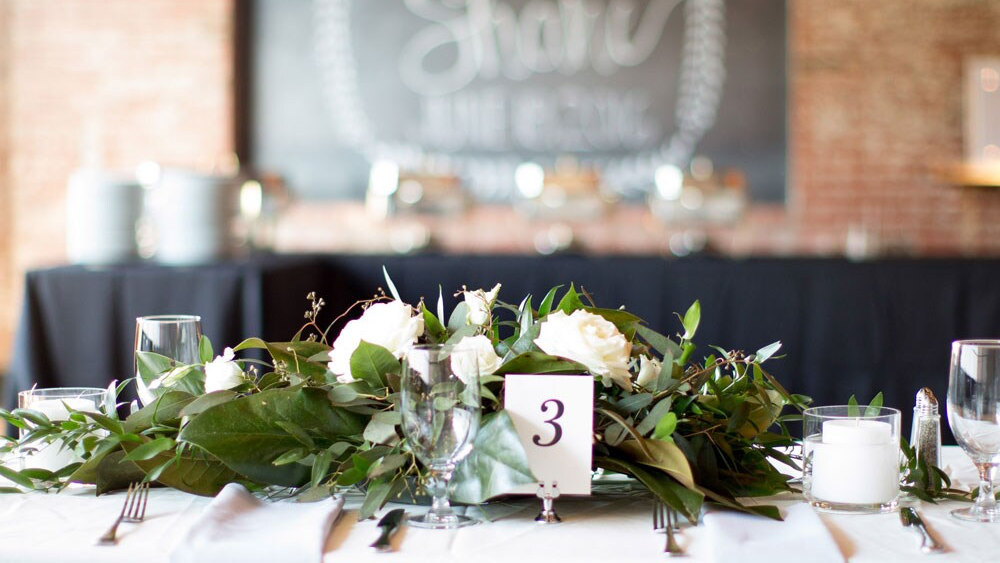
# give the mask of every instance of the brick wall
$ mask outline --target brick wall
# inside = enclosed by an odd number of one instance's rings
[[[843,240],[848,225],[867,223],[885,243],[922,254],[1000,254],[1000,190],[958,188],[933,180],[927,169],[933,164],[959,161],[962,157],[963,60],[967,55],[1000,54],[1000,2],[993,0],[789,0],[790,60],[790,220],[802,228],[804,245],[819,240]]]
[[[64,261],[64,197],[67,175],[82,162],[84,145],[96,147],[102,166],[130,171],[141,161],[152,158],[168,164],[204,168],[227,157],[234,149],[232,115],[232,0],[0,0],[0,13],[6,13],[6,26],[0,21],[0,61],[5,50],[12,63],[5,83],[0,72],[0,95],[1,134],[9,140],[6,158],[0,144],[0,170],[6,161],[9,180],[5,187],[0,178],[0,218],[6,201],[11,219],[0,224],[0,251],[9,269],[6,276],[0,267],[0,367],[9,355],[10,331],[17,314],[21,279],[24,269]],[[4,229],[14,244],[4,249]]]

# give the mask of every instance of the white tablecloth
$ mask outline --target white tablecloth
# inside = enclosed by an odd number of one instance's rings
[[[573,563],[623,561],[663,561],[664,535],[651,532],[650,501],[646,498],[558,499],[557,508],[565,522],[547,527],[533,522],[538,507],[532,502],[487,507],[493,514],[515,511],[495,521],[453,531],[420,530],[404,527],[393,541],[399,551],[387,554],[374,553],[366,547],[378,536],[374,520],[358,522],[353,507],[339,520],[327,541],[324,563],[347,563],[407,561],[448,562],[540,561]],[[95,498],[92,490],[80,489],[57,494],[0,495],[0,563],[140,562],[167,562],[171,549],[210,500],[162,488],[151,492],[146,522],[139,524],[123,524],[119,530],[120,543],[113,547],[94,546],[94,540],[106,530],[122,506],[123,492]],[[850,562],[909,562],[924,558],[917,549],[917,534],[902,527],[897,514],[857,516],[822,514],[821,518],[834,536],[841,551]],[[960,503],[950,502],[918,507],[928,524],[951,549],[949,553],[925,557],[934,562],[1000,562],[1000,524],[978,524],[959,522],[946,514]],[[690,554],[688,561],[711,561],[711,549],[703,528],[684,528],[679,538]],[[976,481],[972,465],[957,448],[945,448],[945,462],[964,487]],[[778,505],[802,501],[790,497],[767,501]],[[407,506],[408,510],[422,511],[426,508]]]

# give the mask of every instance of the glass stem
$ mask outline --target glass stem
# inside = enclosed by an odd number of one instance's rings
[[[994,493],[993,480],[996,469],[996,464],[992,463],[977,463],[976,465],[980,475],[980,486],[975,505],[975,510],[979,512],[992,512],[997,510],[997,504]]]
[[[432,496],[432,502],[431,513],[438,518],[446,518],[452,516],[452,511],[448,497],[448,484],[452,476],[453,468],[445,466],[446,467],[434,467],[430,468],[431,480],[430,488]]]

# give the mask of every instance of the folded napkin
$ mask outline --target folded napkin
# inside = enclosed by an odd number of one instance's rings
[[[321,562],[327,537],[344,503],[343,496],[312,503],[280,502],[266,502],[253,497],[243,485],[229,484],[216,497],[196,520],[171,554],[171,563],[220,563],[233,562],[246,563],[305,562]]]
[[[844,559],[832,536],[817,514],[806,504],[795,504],[783,511],[784,521],[780,522],[756,516],[732,512],[712,512],[705,515],[704,520],[707,536],[712,548],[714,562],[766,563],[793,562],[828,563],[843,563]]]

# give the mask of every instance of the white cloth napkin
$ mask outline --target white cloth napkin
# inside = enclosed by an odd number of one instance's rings
[[[762,517],[732,512],[711,512],[704,516],[706,534],[712,548],[713,561],[720,562],[759,563],[800,562],[821,563],[843,563],[844,559],[831,534],[822,521],[809,505],[800,503],[789,506],[783,513],[785,520],[781,522]]]
[[[232,483],[227,485],[205,509],[173,551],[169,560],[173,563],[233,563],[321,562],[327,537],[344,503],[343,496],[312,503],[267,502],[257,499],[242,485]]]

